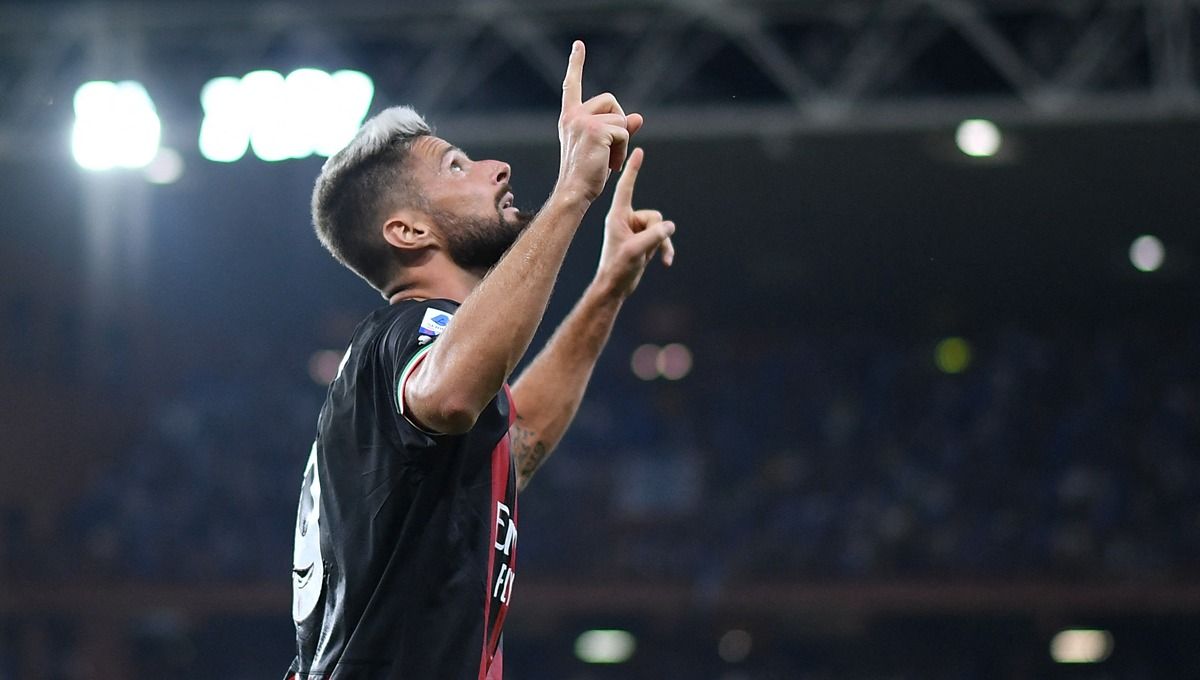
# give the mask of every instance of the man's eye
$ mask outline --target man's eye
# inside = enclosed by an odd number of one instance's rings
[[[450,168],[451,172],[463,172],[463,166],[459,161],[455,160],[450,162]]]

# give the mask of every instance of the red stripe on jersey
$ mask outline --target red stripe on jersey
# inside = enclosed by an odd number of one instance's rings
[[[494,623],[489,626],[492,613],[493,587],[497,579],[495,546],[498,538],[499,521],[493,521],[490,531],[490,545],[488,571],[488,578],[485,583],[484,644],[479,675],[479,680],[499,680],[502,672],[502,654],[498,652],[500,637],[508,607],[508,602],[502,602]],[[512,463],[509,432],[505,433],[493,449],[491,460],[491,496],[490,513],[498,513],[499,503],[509,500],[511,514],[509,520],[515,524],[517,520],[516,497],[514,492],[511,500],[507,499],[512,472]],[[505,384],[504,389],[509,402],[509,428],[515,422],[516,413],[509,387]],[[508,564],[515,564],[516,548],[513,544]]]
[[[503,680],[503,648],[497,650],[489,668],[486,680]]]

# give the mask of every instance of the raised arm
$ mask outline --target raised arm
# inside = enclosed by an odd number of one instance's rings
[[[512,450],[516,461],[519,489],[524,489],[531,477],[557,445],[576,414],[596,362],[609,336],[622,303],[635,289],[646,267],[657,250],[662,249],[664,265],[670,266],[675,256],[670,238],[676,227],[655,210],[634,210],[632,206],[633,189],[644,157],[641,148],[632,153],[614,192],[612,207],[606,219],[604,243],[596,276],[582,297],[542,350],[512,387],[518,416],[510,431]]]
[[[542,210],[516,242],[456,311],[453,323],[429,351],[403,387],[405,407],[417,422],[438,432],[451,434],[469,431],[486,405],[494,398],[524,354],[540,322],[567,249],[588,207],[603,189],[613,163],[621,164],[630,135],[642,123],[639,115],[626,117],[613,95],[600,95],[583,102],[580,95],[585,50],[582,42],[574,42],[563,86],[562,110],[559,121],[560,169],[557,184]]]

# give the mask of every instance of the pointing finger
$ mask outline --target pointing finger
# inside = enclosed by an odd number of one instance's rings
[[[632,209],[632,200],[635,182],[644,158],[644,151],[640,148],[636,148],[629,156],[624,169],[618,181],[614,192],[613,205]]]
[[[583,41],[577,40],[573,43],[569,59],[565,78],[563,84],[563,95],[562,104],[564,109],[570,106],[580,105],[582,101],[581,97],[582,87],[581,81],[585,56],[585,47]]]

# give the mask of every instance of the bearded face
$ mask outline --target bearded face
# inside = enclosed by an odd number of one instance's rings
[[[497,263],[533,219],[535,213],[519,211],[507,218],[502,209],[497,209],[496,215],[487,217],[464,216],[442,211],[434,211],[434,221],[442,228],[447,247],[447,253],[458,266],[470,271],[487,271]]]

